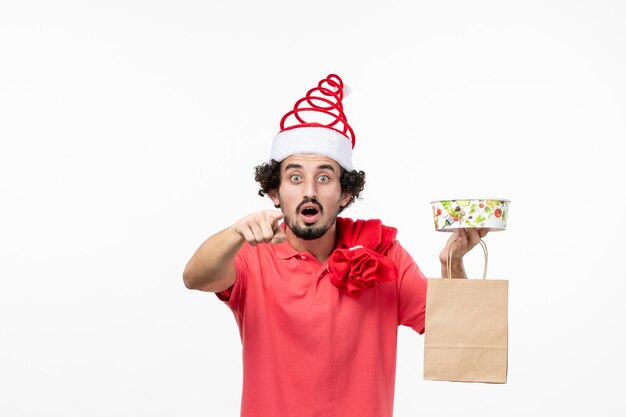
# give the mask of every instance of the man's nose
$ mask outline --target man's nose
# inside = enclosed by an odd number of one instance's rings
[[[307,180],[305,183],[305,193],[304,197],[307,198],[316,198],[317,189],[317,185],[315,181],[313,180]]]

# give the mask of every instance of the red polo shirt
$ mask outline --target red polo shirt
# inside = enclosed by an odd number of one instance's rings
[[[239,328],[243,349],[243,383],[241,417],[392,417],[396,364],[397,329],[400,324],[411,327],[421,334],[424,330],[425,305],[427,280],[410,256],[398,242],[394,241],[387,254],[398,266],[399,279],[381,283],[362,292],[358,298],[351,297],[330,283],[326,267],[308,252],[299,253],[287,242],[275,245],[263,244],[252,247],[246,243],[239,252],[235,262],[237,272],[236,283],[229,289],[216,295],[233,310]]]

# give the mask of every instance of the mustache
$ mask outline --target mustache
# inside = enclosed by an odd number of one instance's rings
[[[300,212],[303,205],[308,204],[312,204],[316,205],[321,214],[322,213],[324,212],[323,208],[321,204],[314,198],[306,198],[297,206],[296,211],[298,213]]]

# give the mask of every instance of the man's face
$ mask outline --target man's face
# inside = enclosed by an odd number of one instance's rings
[[[311,155],[293,155],[281,162],[281,183],[277,192],[269,193],[274,205],[280,205],[286,224],[299,239],[312,240],[323,236],[334,223],[341,207],[349,202],[351,194],[342,195],[340,181],[341,171],[340,166],[333,160],[325,156]]]

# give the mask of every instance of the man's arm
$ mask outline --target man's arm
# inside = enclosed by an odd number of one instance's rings
[[[234,284],[236,277],[234,261],[239,250],[246,240],[252,246],[261,243],[278,243],[287,239],[278,222],[283,216],[281,211],[269,210],[254,213],[238,221],[234,224],[209,238],[198,248],[187,264],[183,273],[183,280],[187,288],[205,291],[218,292],[225,290]]]
[[[481,238],[487,235],[489,228],[472,228],[470,229],[455,229],[454,233],[448,240],[444,248],[441,252],[439,257],[441,264],[441,276],[447,279],[447,261],[449,250],[451,254],[451,278],[467,278],[463,262],[463,256],[468,253],[471,249],[479,243]]]

